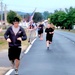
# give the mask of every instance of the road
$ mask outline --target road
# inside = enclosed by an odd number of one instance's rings
[[[28,53],[24,55],[22,59],[21,58],[21,63],[19,69],[19,75],[75,75],[75,44],[74,39],[75,41],[74,37],[75,39],[75,34],[70,33],[66,32],[58,31],[56,30],[54,35],[52,44],[50,46],[50,50],[47,50],[46,47],[45,37],[44,35],[44,40],[42,41],[41,42],[38,38],[33,45]],[[10,75],[14,75],[14,71],[13,73]]]

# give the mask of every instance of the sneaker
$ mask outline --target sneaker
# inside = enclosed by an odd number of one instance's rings
[[[18,69],[15,69],[15,75],[18,75]]]
[[[49,47],[47,47],[47,50],[49,50]]]

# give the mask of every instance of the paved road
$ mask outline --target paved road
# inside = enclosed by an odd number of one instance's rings
[[[10,63],[8,59],[8,57],[7,50],[3,50],[5,51],[1,51],[0,54],[0,67],[10,67]]]
[[[71,33],[63,31],[58,32],[57,30],[56,33],[61,35],[65,37],[75,43],[75,33]]]
[[[50,50],[46,50],[45,36],[44,35],[44,39],[43,41],[39,41],[39,39],[36,40],[29,52],[25,55],[23,57],[21,60],[21,63],[19,69],[19,75],[75,75],[75,44],[70,37],[70,35],[74,35],[73,37],[74,39],[75,34],[71,34],[71,32],[68,36],[68,33],[61,32],[57,31],[56,30],[53,38],[53,42],[50,46]],[[13,73],[10,75],[14,75],[14,71]],[[68,37],[71,39],[66,38]],[[62,36],[63,35],[65,36]]]

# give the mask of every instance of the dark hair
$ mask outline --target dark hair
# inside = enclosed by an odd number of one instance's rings
[[[20,22],[20,19],[18,17],[14,17],[13,22]]]

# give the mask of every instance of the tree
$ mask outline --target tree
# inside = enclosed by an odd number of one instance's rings
[[[33,19],[35,23],[39,22],[43,20],[43,17],[41,13],[39,12],[35,12]]]
[[[19,19],[21,19],[19,15],[17,15],[17,13],[11,10],[10,11],[9,13],[8,11],[7,18],[8,23],[12,24],[13,22],[14,17],[19,17]]]
[[[75,8],[71,7],[69,9],[65,8],[65,11],[59,10],[55,10],[55,12],[49,15],[50,21],[51,22],[57,26],[57,27],[60,26],[63,28],[64,26],[66,29],[70,29],[68,30],[72,29],[72,28],[75,23]]]
[[[68,24],[69,31],[75,23],[75,8],[71,7],[68,9],[69,11],[67,14],[67,19],[69,23]]]
[[[66,20],[66,13],[63,11],[61,10],[57,11],[59,10],[54,10],[56,11],[52,14],[50,14],[49,19],[50,17],[50,22],[51,22],[58,27],[59,26],[61,26],[62,28],[65,18]]]
[[[44,11],[43,15],[44,19],[47,19],[50,13],[48,11]]]

